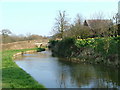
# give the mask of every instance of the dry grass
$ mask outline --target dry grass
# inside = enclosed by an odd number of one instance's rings
[[[46,46],[49,40],[47,39],[40,39],[42,40],[38,40],[24,41],[14,42],[12,43],[2,44],[2,50],[12,50],[21,49],[34,48],[36,47],[35,43],[37,42],[42,43],[43,46]]]

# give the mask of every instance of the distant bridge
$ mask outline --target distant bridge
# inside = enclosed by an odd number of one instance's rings
[[[39,48],[43,46],[48,46],[48,43],[44,42],[40,43],[35,43],[35,46]]]

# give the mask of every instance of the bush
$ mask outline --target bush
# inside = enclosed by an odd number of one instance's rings
[[[75,44],[75,39],[73,38],[66,38],[60,41],[53,41],[49,44],[53,46],[52,47],[51,49],[53,53],[53,55],[61,57],[69,57],[71,54],[73,50],[74,45],[75,46],[74,42]]]
[[[53,41],[52,40],[51,45],[53,45],[51,50],[52,50],[54,56],[63,57],[67,57],[69,58],[74,57],[82,59],[88,59],[86,60],[87,62],[102,63],[111,65],[117,65],[117,67],[120,63],[120,61],[118,61],[118,60],[120,53],[120,49],[119,51],[120,45],[119,46],[120,40],[120,36],[116,37],[101,37],[103,38],[99,37],[93,38],[81,39],[77,39],[77,40],[73,38],[66,38],[60,41]]]
[[[120,37],[119,36],[117,37],[108,37],[98,38],[100,37],[95,38],[81,39],[76,40],[76,41],[75,45],[79,48],[83,48],[84,47],[86,49],[90,49],[91,47],[94,53],[94,60],[95,62],[96,58],[100,58],[99,63],[101,63],[101,61],[105,62],[107,64],[113,64],[118,66],[118,65],[120,62],[120,61],[118,61],[120,53],[120,49],[119,51],[120,45],[119,46],[120,41]],[[85,52],[88,53],[88,52],[89,51]],[[104,60],[102,59],[103,57],[104,59]]]
[[[45,48],[37,48],[37,52],[44,51],[45,51]]]
[[[48,47],[49,49],[54,47],[58,42],[58,40],[51,40],[47,43],[49,43]]]

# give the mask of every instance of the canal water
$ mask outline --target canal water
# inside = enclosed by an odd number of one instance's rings
[[[104,67],[100,65],[95,65],[79,63],[79,64],[68,62],[61,60],[60,58],[54,57],[51,56],[51,51],[42,51],[44,52],[40,52],[29,54],[25,54],[21,57],[20,57],[15,60],[16,64],[28,73],[37,81],[41,84],[42,84],[47,88],[120,88],[120,82],[118,79],[118,73],[119,73],[117,69],[112,68]]]

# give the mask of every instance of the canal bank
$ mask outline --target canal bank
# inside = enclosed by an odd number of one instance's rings
[[[118,37],[100,37],[92,38],[82,39],[66,38],[60,41],[56,40],[51,40],[49,43],[49,47],[51,50],[53,54],[53,56],[61,57],[62,58],[67,58],[65,59],[72,62],[76,62],[79,63],[79,62],[95,64],[102,64],[104,66],[108,66],[118,68],[120,67],[120,44],[119,46],[120,40],[120,36],[116,36]]]
[[[15,57],[24,53],[36,52],[35,51],[37,50],[35,49],[24,49],[20,50],[10,50],[2,51],[2,88],[45,88],[44,86],[40,84],[36,81],[32,78],[34,77],[32,77],[17,65],[16,64],[13,60],[14,57],[15,59]],[[33,51],[30,51],[31,50]]]

